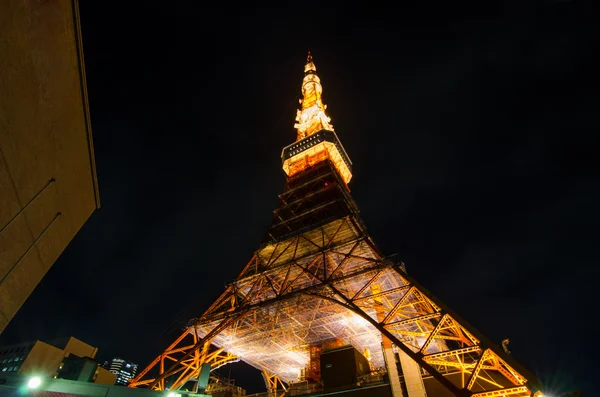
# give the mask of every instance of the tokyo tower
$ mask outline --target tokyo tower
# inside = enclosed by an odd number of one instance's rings
[[[310,52],[304,67],[301,106],[296,118],[297,139],[280,153],[287,181],[262,242],[238,276],[200,317],[191,321],[182,334],[133,379],[129,386],[174,391],[210,392],[210,371],[230,362],[241,360],[260,370],[271,395],[296,395],[354,391],[363,395],[423,397],[427,396],[496,397],[543,397],[538,381],[503,350],[473,328],[406,273],[403,262],[382,253],[369,235],[348,187],[352,177],[352,163],[335,131],[322,100],[322,87]]]

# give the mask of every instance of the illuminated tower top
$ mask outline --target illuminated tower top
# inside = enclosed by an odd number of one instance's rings
[[[306,169],[320,162],[327,160],[331,161],[346,185],[352,177],[351,162],[336,134],[325,111],[327,106],[323,104],[321,97],[322,93],[322,86],[319,78],[316,74],[316,69],[310,51],[305,65],[302,89],[303,98],[299,100],[303,108],[297,111],[296,122],[294,126],[297,130],[297,137],[296,142],[284,148],[282,153],[283,169],[289,177],[293,176]]]
[[[304,70],[305,74],[302,86],[303,99],[299,99],[303,109],[297,111],[296,119],[297,123],[293,126],[298,129],[297,141],[298,141],[321,130],[335,131],[330,123],[330,118],[324,113],[328,105],[323,104],[321,97],[322,93],[322,87],[319,78],[316,73],[316,68],[309,51],[307,61]]]

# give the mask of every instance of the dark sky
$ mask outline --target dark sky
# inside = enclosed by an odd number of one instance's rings
[[[589,391],[598,347],[596,321],[598,266],[597,251],[600,189],[597,179],[598,88],[591,83],[599,65],[592,62],[598,44],[593,31],[597,14],[576,1],[537,2],[535,7],[459,8],[439,9],[436,3],[397,9],[374,9],[337,4],[327,8],[300,1],[277,9],[203,9],[198,2],[124,2],[114,3],[84,1],[80,6],[96,159],[102,207],[92,215],[2,335],[2,343],[71,335],[98,347],[101,361],[117,354],[144,366],[176,337],[184,321],[202,312],[233,280],[257,247],[285,182],[280,160],[281,148],[295,140],[294,122],[307,50],[313,53],[334,127],[355,165],[350,187],[373,238],[385,254],[399,253],[411,275],[496,343],[510,336],[513,355],[555,391],[577,388]]]

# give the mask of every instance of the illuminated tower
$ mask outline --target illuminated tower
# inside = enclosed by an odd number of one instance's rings
[[[297,140],[283,149],[281,156],[287,180],[262,243],[236,279],[214,303],[197,319],[162,353],[132,381],[130,387],[148,387],[160,390],[182,390],[199,381],[208,364],[215,368],[234,360],[242,360],[262,371],[268,388],[272,391],[295,387],[299,378],[327,388],[325,373],[332,365],[321,366],[330,349],[350,346],[369,363],[371,369],[387,372],[387,395],[417,397],[426,396],[422,374],[447,394],[459,396],[541,396],[537,381],[497,346],[473,329],[407,274],[402,263],[392,257],[385,257],[369,236],[348,188],[352,175],[352,164],[332,126],[321,97],[322,88],[310,53],[304,71],[301,106],[296,118]],[[354,385],[367,383],[372,373],[353,378]]]

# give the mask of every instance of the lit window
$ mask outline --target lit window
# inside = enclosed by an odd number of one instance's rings
[[[6,372],[7,371],[7,367],[3,367],[2,370],[2,372]]]

